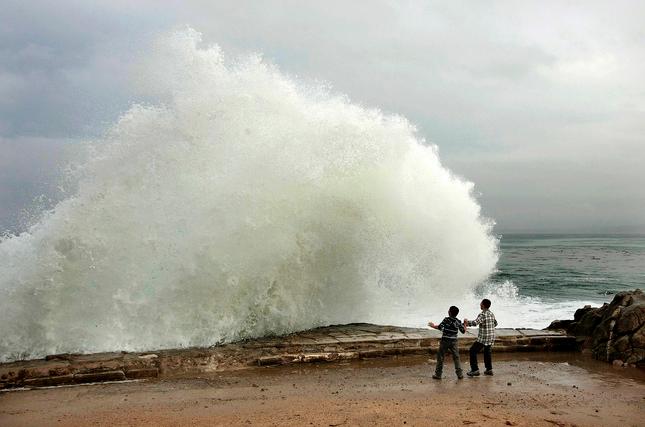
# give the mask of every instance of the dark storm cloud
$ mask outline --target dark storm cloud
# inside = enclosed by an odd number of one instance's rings
[[[645,224],[645,201],[639,183],[645,181],[641,163],[645,158],[645,51],[645,6],[639,2],[465,2],[389,1],[345,2],[260,1],[14,2],[4,2],[0,20],[0,142],[21,151],[26,163],[3,171],[1,222],[39,192],[41,175],[29,172],[29,161],[38,164],[46,143],[28,144],[24,141],[87,137],[98,134],[143,93],[136,88],[136,72],[131,69],[156,34],[186,24],[203,33],[205,44],[219,43],[229,55],[258,51],[286,72],[301,79],[326,81],[358,103],[405,115],[419,127],[419,135],[438,145],[444,163],[459,175],[474,181],[485,213],[497,220],[500,230],[550,230],[609,231],[620,226]]]

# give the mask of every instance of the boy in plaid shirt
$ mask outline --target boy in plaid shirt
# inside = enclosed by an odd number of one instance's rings
[[[468,376],[472,377],[480,375],[478,366],[477,353],[483,349],[484,355],[485,375],[493,375],[492,364],[492,357],[491,348],[495,338],[495,328],[498,324],[493,313],[489,309],[491,305],[491,301],[487,299],[483,299],[479,305],[482,311],[474,321],[469,321],[464,318],[464,325],[469,326],[479,326],[479,331],[477,339],[470,349],[470,359],[471,371],[467,372]]]

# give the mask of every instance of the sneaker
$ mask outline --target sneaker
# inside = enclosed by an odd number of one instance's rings
[[[471,371],[467,372],[467,374],[469,377],[473,377],[481,375],[480,374],[479,370],[474,370],[476,371]]]
[[[493,374],[493,370],[485,370],[484,375],[494,376],[493,375],[495,374]]]
[[[442,379],[442,377],[435,374],[433,374],[432,377],[433,379],[440,380]]]
[[[458,376],[457,374],[457,378],[461,380],[462,379],[464,378],[463,374],[459,374]]]

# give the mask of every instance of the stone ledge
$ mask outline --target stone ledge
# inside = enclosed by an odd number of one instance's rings
[[[122,370],[113,370],[115,371],[110,371],[87,373],[74,374],[74,383],[80,383],[78,384],[87,383],[101,382],[114,381],[121,381],[126,380],[126,376]]]
[[[41,387],[94,382],[163,377],[242,369],[252,366],[264,366],[297,363],[324,362],[412,354],[437,353],[441,335],[439,331],[426,329],[404,328],[367,324],[352,324],[324,327],[280,337],[271,337],[220,345],[208,348],[196,348],[161,350],[155,352],[131,353],[64,354],[47,356],[43,359],[0,364],[0,389],[16,387]],[[576,350],[576,339],[562,332],[499,328],[494,348],[496,352],[558,351]],[[460,352],[465,353],[476,337],[470,331],[459,337]]]
[[[125,376],[129,379],[155,378],[159,376],[159,370],[156,368],[144,368],[142,369],[129,369],[125,371]]]

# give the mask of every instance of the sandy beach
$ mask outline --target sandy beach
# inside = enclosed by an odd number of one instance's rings
[[[249,369],[190,378],[172,378],[150,381],[63,387],[38,390],[0,392],[0,423],[3,427],[45,425],[67,426],[88,425],[198,426],[205,425],[303,425],[326,426],[359,425],[430,425],[461,426],[465,425],[624,426],[641,426],[645,415],[645,372],[632,368],[619,368],[572,353],[546,354],[511,354],[495,354],[495,376],[456,380],[450,361],[444,371],[444,380],[438,381],[431,378],[434,361],[423,356],[409,356],[340,363],[322,363]]]

